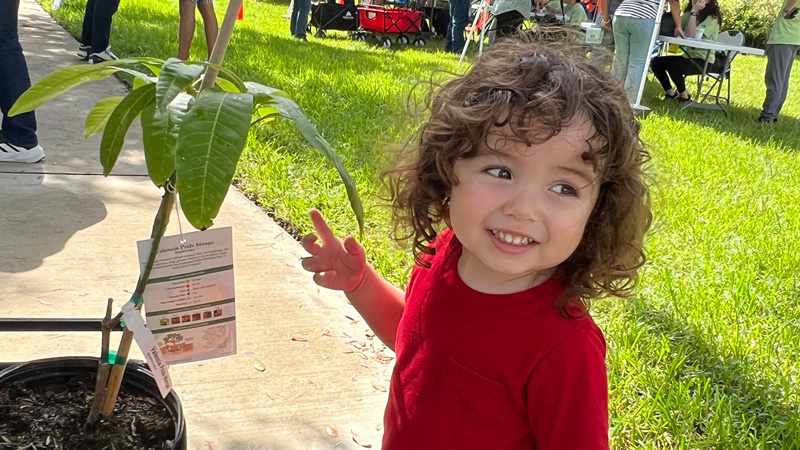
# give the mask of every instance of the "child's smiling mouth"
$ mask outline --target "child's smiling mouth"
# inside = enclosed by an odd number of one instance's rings
[[[514,234],[507,232],[496,230],[488,230],[496,239],[504,243],[513,245],[518,246],[527,246],[531,244],[539,243],[531,238],[524,236]]]

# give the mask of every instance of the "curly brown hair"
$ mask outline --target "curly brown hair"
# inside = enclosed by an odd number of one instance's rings
[[[516,40],[506,40],[498,43],[480,57],[470,72],[446,83],[428,97],[427,105],[430,116],[420,129],[413,162],[383,174],[392,200],[396,239],[413,238],[415,263],[429,268],[429,256],[435,252],[428,244],[433,242],[442,226],[449,222],[448,195],[457,180],[454,175],[454,161],[474,157],[489,134],[498,128],[509,127],[515,138],[528,143],[542,143],[557,134],[575,119],[589,120],[595,133],[588,141],[590,149],[581,156],[594,165],[600,178],[600,193],[578,249],[557,268],[566,288],[560,306],[563,313],[573,306],[588,306],[590,300],[606,295],[629,297],[637,281],[637,271],[644,263],[643,239],[651,221],[649,191],[643,180],[643,164],[650,158],[638,136],[639,126],[618,82],[590,64],[585,57],[570,47],[557,48]]]

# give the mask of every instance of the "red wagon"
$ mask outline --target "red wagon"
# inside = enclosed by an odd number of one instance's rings
[[[381,42],[384,48],[390,48],[393,42],[386,34],[398,34],[395,42],[406,45],[409,41],[408,34],[415,34],[414,46],[423,46],[427,43],[420,36],[422,26],[423,12],[419,10],[388,7],[380,5],[358,5],[359,25],[362,32],[381,34]]]

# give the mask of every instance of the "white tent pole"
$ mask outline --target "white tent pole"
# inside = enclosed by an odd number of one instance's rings
[[[487,0],[481,0],[478,10],[469,33],[466,40],[462,51],[461,56],[457,65],[457,70],[463,61],[470,41],[471,41],[474,34],[474,31],[478,21],[483,11],[486,6]],[[451,19],[452,22],[452,16]]]
[[[638,90],[635,104],[631,105],[634,109],[642,109],[640,104],[643,93],[644,87],[646,81],[650,63],[650,56],[652,49],[660,30],[660,23],[664,8],[665,0],[660,0],[659,3],[658,14],[657,14],[653,30],[648,48],[648,52],[644,67],[643,72]]]

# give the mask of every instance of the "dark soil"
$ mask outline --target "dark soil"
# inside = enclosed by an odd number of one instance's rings
[[[63,377],[33,382],[14,382],[0,387],[0,450],[33,450],[37,449],[72,450],[159,450],[171,448],[172,443],[167,440],[175,438],[175,427],[170,414],[164,405],[137,389],[123,385],[112,417],[101,419],[87,429],[83,429],[94,393],[95,373],[88,373],[68,377]]]

